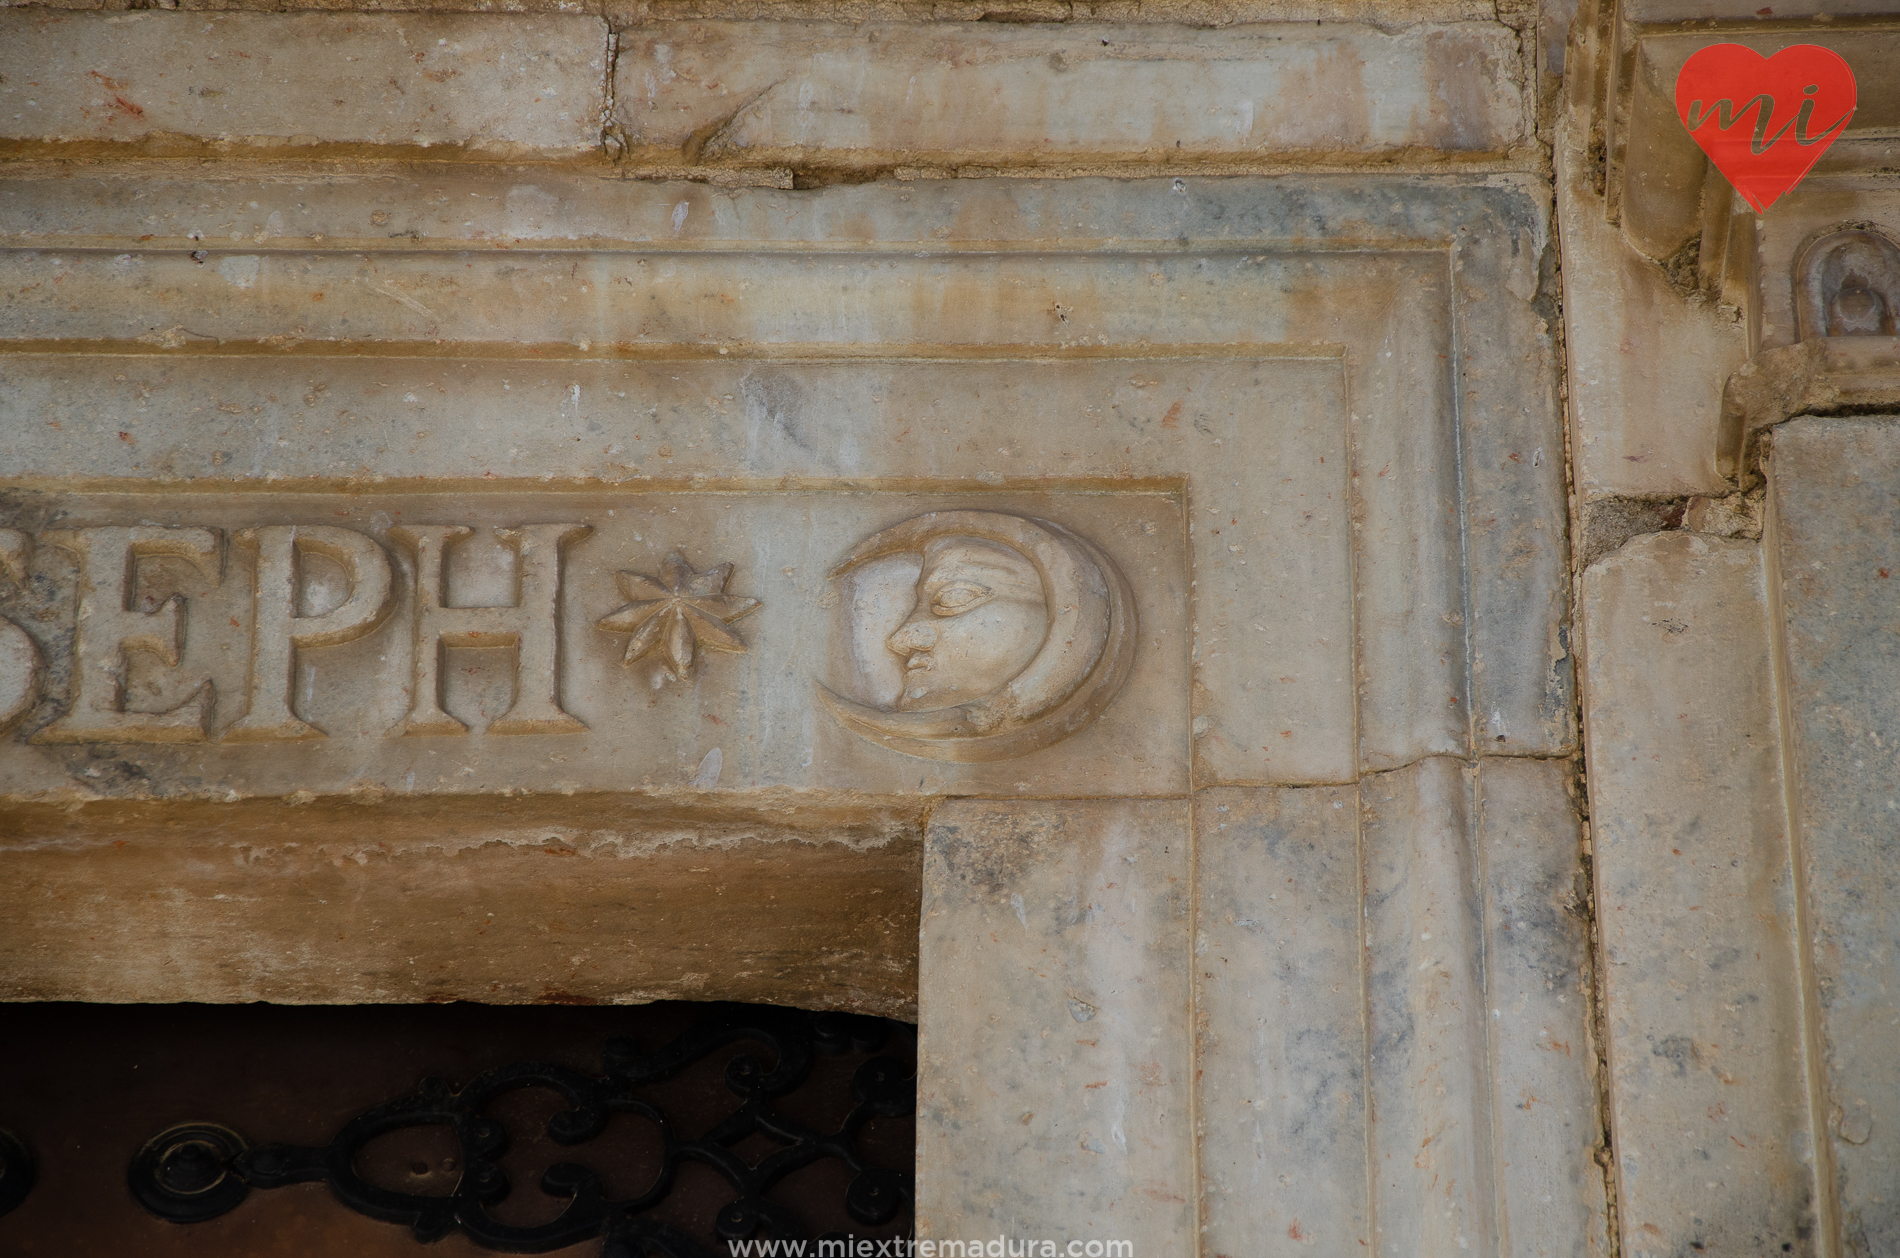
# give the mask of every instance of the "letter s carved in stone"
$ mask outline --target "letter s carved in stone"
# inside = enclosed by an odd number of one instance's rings
[[[38,697],[40,661],[37,648],[31,637],[12,620],[0,616],[0,732],[11,728],[32,708]],[[25,585],[31,553],[31,536],[17,530],[0,528],[0,579]]]

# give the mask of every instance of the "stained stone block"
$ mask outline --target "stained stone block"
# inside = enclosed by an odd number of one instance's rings
[[[1201,1084],[1200,1143],[1207,1244],[1217,1254],[1363,1253],[1377,1236],[1385,1254],[1482,1252],[1495,1227],[1495,1252],[1584,1257],[1605,1252],[1607,1225],[1602,1176],[1591,1154],[1602,1132],[1589,1070],[1587,930],[1577,902],[1578,817],[1566,791],[1569,763],[1491,757],[1467,783],[1456,762],[1440,760],[1369,778],[1359,787],[1204,790],[1196,796],[1197,878],[1196,972]]]
[[[1368,1151],[1377,1215],[1372,1251],[1381,1258],[1489,1250],[1497,1245],[1495,1134],[1487,1056],[1482,946],[1484,927],[1473,811],[1471,770],[1456,760],[1434,757],[1402,770],[1370,776],[1360,784],[1367,953],[1366,1008],[1371,1114]]]
[[[1900,707],[1891,681],[1900,674],[1900,591],[1891,574],[1900,569],[1900,517],[1894,493],[1900,482],[1900,427],[1883,418],[1799,419],[1774,430],[1770,470],[1769,552],[1786,661],[1792,808],[1805,883],[1820,1043],[1825,1067],[1826,1141],[1838,1198],[1835,1211],[1846,1254],[1878,1254],[1900,1248],[1900,1066],[1894,1051],[1900,1005],[1900,874],[1893,848],[1900,761]]]
[[[1483,760],[1478,773],[1479,850],[1483,884],[1487,1023],[1490,1030],[1500,1253],[1545,1258],[1593,1258],[1611,1251],[1604,1178],[1595,1158],[1604,1138],[1595,1085],[1595,1058],[1589,1012],[1592,985],[1586,895],[1577,860],[1581,826],[1570,791],[1576,766],[1566,761],[1493,757]]]
[[[184,145],[207,141],[250,150],[350,144],[461,148],[491,158],[582,154],[599,145],[606,98],[607,28],[595,17],[464,14],[270,14],[145,11],[95,15],[12,7],[0,12],[0,141]],[[283,217],[272,215],[265,230],[283,235]]]
[[[1732,489],[1715,466],[1723,383],[1749,356],[1747,327],[1710,303],[1684,304],[1660,270],[1630,247],[1614,225],[1605,222],[1602,201],[1590,191],[1581,138],[1573,137],[1558,148],[1560,212],[1558,216],[1564,251],[1564,313],[1575,480],[1585,502],[1607,498],[1725,494]]]
[[[737,1000],[915,1016],[919,816],[900,809],[686,810],[622,794],[453,801],[315,800],[198,804],[10,805],[0,833],[0,999],[137,1002],[412,1003],[455,999],[490,1003],[640,1003],[660,999]],[[101,778],[137,770],[105,754],[92,759]]]
[[[1189,1025],[1190,810],[1186,801],[1005,803],[954,800],[938,808],[927,825],[921,946],[918,1235],[937,1239],[1054,1238],[1131,1240],[1136,1254],[1177,1252],[1193,1234],[1192,1064]]]
[[[1357,790],[1352,787],[1210,789],[1195,796],[1198,899],[1195,939],[1200,1085],[1199,1141],[1206,1252],[1220,1254],[1363,1254],[1372,1234],[1372,1190],[1366,1174],[1367,1094]]]
[[[1585,572],[1582,615],[1588,654],[1585,693],[1594,855],[1622,1244],[1631,1255],[1675,1255],[1696,1244],[1711,1253],[1819,1253],[1800,976],[1796,963],[1796,902],[1784,811],[1761,550],[1749,542],[1674,532],[1639,538]]]
[[[1527,140],[1516,37],[1499,23],[1370,28],[1262,25],[1201,31],[1074,24],[1057,29],[716,22],[655,23],[626,33],[616,65],[616,113],[635,148],[771,164],[932,165],[1094,159],[1266,156],[1305,153],[1366,155],[1425,149],[1463,153],[1504,152]],[[1314,107],[1328,100],[1351,99],[1356,109]]]

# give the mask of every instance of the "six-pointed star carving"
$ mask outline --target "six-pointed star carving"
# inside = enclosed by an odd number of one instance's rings
[[[617,584],[630,603],[597,622],[598,627],[610,632],[631,634],[622,662],[629,664],[659,648],[674,680],[685,680],[692,672],[698,648],[735,652],[746,651],[746,643],[725,625],[742,617],[759,605],[759,600],[723,592],[734,568],[730,562],[697,573],[677,551],[663,559],[658,577],[622,571],[616,574]]]

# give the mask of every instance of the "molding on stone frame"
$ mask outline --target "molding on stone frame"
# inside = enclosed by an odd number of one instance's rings
[[[1761,482],[1762,434],[1799,415],[1837,415],[1900,412],[1900,337],[1822,337],[1763,352],[1732,374],[1724,390],[1718,467],[1745,489]]]
[[[1797,415],[1900,413],[1900,243],[1874,224],[1858,223],[1812,233],[1794,253],[1786,273],[1793,297],[1796,344],[1764,348],[1729,377],[1725,385],[1718,441],[1718,468],[1745,490],[1761,481],[1762,433]],[[1764,275],[1764,286],[1776,279]]]
[[[1675,114],[1674,78],[1689,55],[1709,43],[1734,41],[1770,54],[1792,44],[1818,42],[1842,54],[1855,69],[1860,95],[1854,120],[1813,171],[1815,176],[1870,174],[1891,163],[1892,134],[1900,125],[1900,5],[1888,0],[1867,0],[1826,6],[1835,13],[1775,13],[1743,0],[1690,5],[1678,0],[1600,0],[1579,12],[1574,38],[1579,53],[1572,107],[1587,122],[1591,155],[1601,166],[1604,213],[1633,249],[1665,268],[1679,288],[1751,311],[1758,296],[1750,284],[1755,218],[1686,133]]]

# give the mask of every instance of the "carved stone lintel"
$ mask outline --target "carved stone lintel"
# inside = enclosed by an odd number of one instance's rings
[[[37,647],[29,635],[11,620],[0,618],[0,732],[10,728],[31,709],[38,697],[40,662]],[[30,535],[14,529],[0,529],[0,580],[25,584],[32,543]]]

